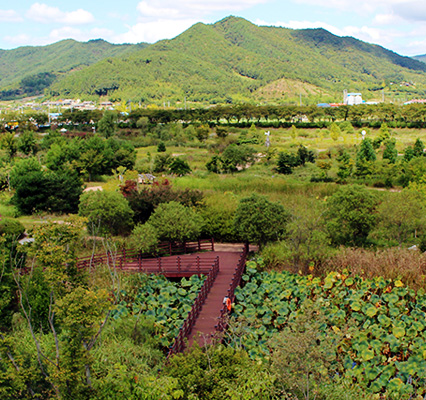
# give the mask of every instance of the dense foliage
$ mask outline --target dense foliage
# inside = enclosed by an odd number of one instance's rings
[[[324,279],[297,275],[285,272],[271,273],[257,273],[255,263],[251,262],[244,277],[245,285],[236,291],[235,317],[245,322],[244,335],[242,343],[253,359],[269,358],[274,336],[289,323],[298,319],[312,307],[325,318],[322,324],[317,325],[315,334],[317,343],[332,339],[333,360],[328,366],[329,370],[326,375],[330,377],[337,373],[351,378],[353,382],[374,392],[381,392],[385,390],[396,392],[402,396],[413,393],[424,395],[424,351],[426,344],[426,339],[423,334],[425,326],[425,296],[423,291],[416,293],[407,287],[399,280],[394,281],[380,277],[368,280],[346,274],[330,273]]]

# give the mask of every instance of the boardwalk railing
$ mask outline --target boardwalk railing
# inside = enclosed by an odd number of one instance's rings
[[[190,334],[194,326],[203,305],[219,271],[219,257],[217,256],[197,297],[194,303],[176,337],[174,343],[170,347],[167,359],[169,359],[172,355],[183,351],[185,347],[185,340]]]
[[[114,265],[120,269],[124,269],[123,266],[129,263],[133,263],[136,261],[145,259],[153,256],[153,253],[141,253],[140,251],[133,249],[123,250],[115,253],[108,251],[107,253],[97,254],[85,257],[82,257],[77,260],[77,267],[81,269],[84,268],[89,268],[101,264]],[[164,242],[157,246],[157,250],[155,255],[160,256],[182,254],[204,251],[214,251],[214,239],[204,239],[191,242]]]
[[[234,292],[236,288],[240,285],[241,281],[245,268],[246,264],[246,260],[249,247],[248,243],[246,243],[241,254],[231,282],[227,292],[227,296],[234,304],[235,296]],[[220,333],[226,330],[228,326],[228,320],[229,312],[226,306],[224,305],[220,312],[217,325],[215,324],[216,332]]]

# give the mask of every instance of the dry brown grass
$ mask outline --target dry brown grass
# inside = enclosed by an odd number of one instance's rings
[[[342,271],[345,269],[355,275],[359,275],[366,278],[372,278],[377,276],[381,276],[387,279],[400,279],[407,285],[413,289],[417,290],[421,288],[426,288],[426,255],[416,251],[398,248],[392,248],[374,251],[363,249],[342,248],[339,252],[329,259],[325,264],[325,272],[330,271]]]

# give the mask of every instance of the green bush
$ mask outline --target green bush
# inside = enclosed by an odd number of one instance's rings
[[[80,199],[79,211],[79,215],[88,218],[88,229],[91,234],[114,235],[125,235],[131,232],[133,224],[133,212],[127,200],[121,194],[116,192],[92,191],[83,194]]]
[[[22,223],[17,220],[8,218],[4,218],[0,220],[0,236],[4,234],[7,237],[19,238],[24,232],[25,228],[22,224]]]

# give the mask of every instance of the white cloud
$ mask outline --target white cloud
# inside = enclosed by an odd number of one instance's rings
[[[112,41],[114,36],[114,32],[108,29],[96,28],[89,30],[83,30],[73,27],[61,27],[63,28],[53,30],[46,36],[38,37],[25,34],[21,34],[14,36],[7,36],[2,39],[15,46],[29,45],[34,46],[43,46],[67,39],[73,39],[79,41],[85,42],[92,39],[97,39],[101,38],[108,41]]]
[[[12,10],[0,10],[0,22],[21,22],[24,20],[23,19],[16,11]]]
[[[26,34],[18,34],[20,35],[11,36],[9,35],[4,37],[3,39],[7,42],[15,46],[30,45],[36,44],[32,41],[35,39]]]
[[[143,19],[147,19],[160,18],[173,20],[178,19],[191,19],[195,18],[199,19],[208,14],[214,12],[233,12],[243,10],[259,4],[265,3],[269,0],[234,0],[231,2],[228,0],[182,0],[178,1],[174,0],[144,0],[138,3],[137,8]]]
[[[381,25],[389,25],[400,24],[402,21],[400,17],[392,13],[385,13],[383,14],[378,14],[374,17],[373,22],[374,24]]]
[[[193,25],[198,22],[207,22],[205,19],[212,13],[217,12],[230,13],[249,8],[267,2],[271,0],[234,0],[231,2],[227,0],[182,0],[178,1],[174,0],[143,0],[138,3],[137,10],[139,13],[139,23],[128,27],[128,32],[116,36],[114,41],[131,43],[146,42],[152,43],[162,39],[175,37]]]
[[[378,44],[385,47],[392,43],[397,34],[396,32],[392,32],[388,30],[383,30],[366,26],[359,27],[355,26],[345,26],[341,28],[319,21],[314,22],[308,21],[294,21],[269,23],[259,20],[258,19],[255,23],[259,25],[268,25],[284,27],[294,29],[302,29],[323,28],[335,35],[340,36],[350,36],[366,42]]]
[[[423,1],[406,1],[406,2],[395,4],[392,8],[393,12],[403,18],[409,21],[426,21],[426,3]]]
[[[162,39],[170,39],[178,35],[199,21],[195,20],[185,19],[172,21],[163,19],[150,22],[142,22],[130,27],[129,28],[128,32],[114,37],[113,41],[116,43],[137,43],[144,42],[153,43]]]
[[[62,12],[59,8],[55,7],[51,7],[45,4],[39,3],[34,3],[26,13],[27,18],[42,23],[60,23],[70,25],[79,25],[86,24],[90,23],[94,21],[93,15],[89,12],[82,9],[77,10],[69,12]]]
[[[422,0],[359,0],[355,1],[351,0],[293,0],[297,3],[306,4],[347,12],[354,12],[358,14],[373,17],[377,23],[391,25],[404,19],[408,21],[426,21],[426,2]]]

